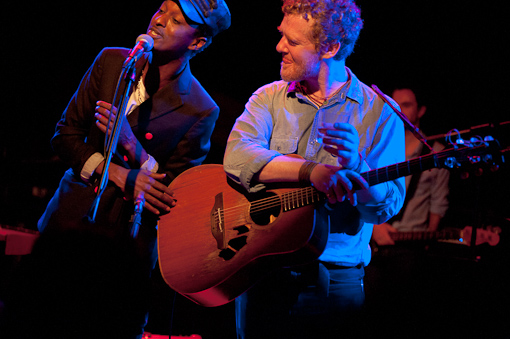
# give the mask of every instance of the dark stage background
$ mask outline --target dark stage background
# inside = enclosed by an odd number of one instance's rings
[[[140,2],[136,7],[129,2],[94,0],[80,3],[26,2],[11,3],[8,10],[2,10],[2,23],[5,36],[2,52],[4,64],[2,97],[4,122],[0,126],[0,223],[34,229],[36,221],[56,188],[65,168],[53,154],[50,144],[55,125],[85,72],[101,49],[106,46],[132,47],[137,36],[145,32],[151,17],[161,3],[157,1]],[[508,120],[508,36],[504,4],[500,2],[430,1],[379,1],[359,0],[365,25],[353,55],[347,59],[347,64],[360,79],[368,85],[375,84],[387,93],[398,83],[411,83],[421,87],[428,110],[420,128],[428,135],[443,134],[454,128],[461,130],[484,124],[499,124]],[[252,92],[262,85],[279,79],[280,55],[274,50],[280,36],[276,28],[281,20],[280,1],[255,1],[229,0],[233,26],[215,38],[211,46],[191,61],[192,72],[220,105],[221,111],[213,137],[213,146],[207,162],[221,163],[226,140],[231,127]],[[484,295],[484,307],[490,303],[508,299],[508,288],[498,284],[492,275],[508,269],[505,233],[509,231],[508,166],[503,164],[498,172],[461,180],[459,171],[452,171],[452,206],[443,226],[461,227],[475,223],[503,228],[501,244],[483,253],[494,265],[487,275],[497,285],[465,285],[465,292],[471,293],[471,287],[485,290],[489,287],[495,294]],[[224,321],[233,326],[231,304],[216,310],[201,309],[178,297],[175,305],[183,312],[173,320],[183,334],[199,333],[203,335]],[[163,297],[158,299],[151,326],[156,331],[163,332],[171,294],[161,280],[158,289]],[[492,134],[508,146],[509,124],[496,128],[477,129],[475,134]],[[469,262],[480,253],[449,253],[444,262],[459,267],[454,258],[461,257]],[[455,283],[468,283],[474,271],[470,267],[457,274]],[[465,312],[468,319],[475,319],[477,304]],[[450,312],[464,315],[459,308]]]
[[[63,169],[51,150],[50,141],[55,125],[85,72],[99,51],[106,46],[132,47],[138,35],[144,33],[152,15],[159,5],[159,1],[147,2],[137,8],[118,1],[89,1],[71,9],[69,5],[42,2],[11,4],[9,10],[2,12],[6,32],[11,32],[2,50],[5,68],[2,95],[4,103],[4,121],[1,125],[0,141],[2,166],[0,215],[3,223],[33,225],[32,211],[40,205],[34,194],[45,200],[57,184]],[[467,6],[463,1],[433,2],[359,0],[365,24],[354,53],[347,59],[347,64],[364,83],[377,85],[388,94],[396,83],[417,83],[423,90],[428,108],[421,129],[429,135],[443,134],[454,128],[462,130],[478,125],[509,120],[505,99],[510,90],[507,80],[508,27],[503,24],[502,9],[494,1],[477,6]],[[279,0],[250,3],[231,1],[232,27],[215,38],[211,46],[191,61],[192,72],[220,105],[221,110],[213,138],[213,147],[207,162],[220,163],[228,133],[236,117],[241,114],[245,103],[253,91],[264,84],[279,79],[280,55],[274,50],[280,36],[276,29],[281,20]]]

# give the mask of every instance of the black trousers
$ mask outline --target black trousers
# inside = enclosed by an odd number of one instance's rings
[[[346,332],[346,326],[352,325],[353,321],[357,321],[365,299],[363,282],[364,272],[364,266],[348,268],[316,262],[302,267],[290,269],[283,269],[273,273],[236,299],[236,319],[237,335],[239,339],[272,338],[318,338],[332,334]]]

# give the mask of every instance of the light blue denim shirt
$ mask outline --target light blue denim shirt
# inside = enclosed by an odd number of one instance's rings
[[[308,160],[339,166],[338,159],[323,149],[318,139],[318,128],[322,122],[348,122],[356,128],[360,138],[359,151],[363,158],[371,169],[388,166],[405,160],[404,124],[385,102],[371,89],[360,81],[347,67],[350,79],[342,89],[319,108],[298,90],[298,86],[293,82],[276,81],[260,88],[251,96],[242,115],[237,119],[228,139],[224,160],[224,168],[230,178],[244,187],[250,192],[255,192],[265,189],[265,184],[251,180],[269,161],[278,156],[289,154],[297,154]],[[371,259],[369,243],[374,223],[382,223],[398,213],[403,204],[405,193],[405,182],[403,177],[395,180],[379,184],[384,185],[386,192],[386,199],[378,204],[358,204],[355,208],[347,202],[318,207],[315,221],[317,225],[329,223],[330,234],[326,248],[319,259],[325,261],[347,266],[367,265]]]

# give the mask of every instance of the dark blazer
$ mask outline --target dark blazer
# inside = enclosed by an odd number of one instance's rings
[[[107,48],[102,50],[83,78],[78,89],[71,99],[58,124],[51,143],[57,155],[71,167],[65,174],[58,189],[40,220],[38,226],[42,232],[48,225],[65,228],[79,224],[82,217],[87,213],[95,196],[94,186],[81,180],[80,173],[86,161],[96,152],[104,153],[104,134],[95,125],[95,107],[98,100],[112,102],[122,65],[130,50],[118,48]],[[186,169],[201,164],[210,149],[210,138],[220,109],[191,73],[188,64],[178,77],[163,89],[157,92],[127,117],[134,133],[146,151],[159,162],[159,171],[167,174],[167,184]],[[123,193],[111,183],[102,197],[97,216],[98,223],[114,228],[125,227],[134,208],[133,202],[123,200]],[[146,54],[136,64],[136,78],[134,88],[150,55]],[[155,224],[157,218],[147,211],[142,217],[141,233],[146,223]],[[119,156],[112,161],[127,166]]]

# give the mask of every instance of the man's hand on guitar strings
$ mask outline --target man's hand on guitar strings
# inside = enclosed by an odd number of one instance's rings
[[[357,206],[356,190],[363,189],[368,189],[368,183],[356,172],[351,170],[343,169],[341,167],[322,164],[318,164],[313,170],[310,177],[310,180],[313,186],[318,190],[326,194],[329,203],[334,204],[337,202],[342,202],[347,198],[353,206]]]

